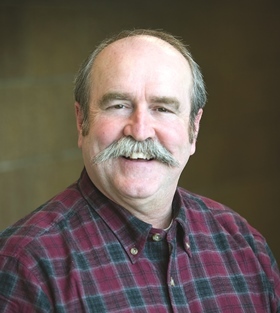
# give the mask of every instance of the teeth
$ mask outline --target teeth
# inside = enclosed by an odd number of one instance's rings
[[[147,159],[147,160],[151,159],[151,156],[149,155],[147,155],[143,153],[133,152],[135,153],[131,153],[133,154],[126,156],[132,159]]]

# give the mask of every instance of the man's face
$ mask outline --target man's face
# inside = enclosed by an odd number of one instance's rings
[[[82,114],[78,103],[76,105],[77,121],[79,133],[78,145],[82,149],[85,166],[91,179],[98,189],[115,202],[125,206],[126,203],[159,198],[161,200],[174,194],[180,175],[188,160],[195,150],[195,142],[190,144],[188,131],[190,110],[190,90],[192,82],[191,73],[188,63],[181,54],[168,44],[152,37],[137,36],[120,40],[110,45],[100,53],[94,63],[91,82],[90,107],[90,125],[88,135],[82,136],[81,126]],[[124,137],[131,137],[138,141],[143,141],[149,138],[157,141],[167,149],[178,162],[179,166],[169,166],[155,159],[147,160],[144,155],[114,158],[98,164],[93,164],[92,159],[111,144]]]

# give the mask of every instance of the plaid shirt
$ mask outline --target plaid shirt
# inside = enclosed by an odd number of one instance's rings
[[[0,312],[18,312],[22,313],[41,312],[125,312],[144,313],[189,312],[193,313],[240,312],[280,312],[280,278],[276,263],[263,237],[237,214],[222,205],[204,197],[198,196],[178,188],[173,201],[174,221],[168,232],[151,227],[108,199],[95,188],[84,170],[80,180],[31,214],[3,232],[0,237]]]

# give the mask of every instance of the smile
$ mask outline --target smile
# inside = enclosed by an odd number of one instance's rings
[[[133,153],[129,155],[127,155],[123,156],[127,159],[138,160],[151,160],[153,159],[151,155],[142,153],[140,152],[133,152]]]

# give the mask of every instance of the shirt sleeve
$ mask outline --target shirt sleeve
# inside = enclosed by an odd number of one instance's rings
[[[271,265],[272,281],[274,286],[275,294],[275,300],[276,312],[279,313],[280,313],[280,275],[278,266],[276,261],[269,248],[270,247],[267,247],[268,251],[268,255],[270,256],[271,262],[272,264]]]
[[[280,313],[280,274],[278,266],[276,260],[273,255],[273,254],[265,240],[264,240],[262,236],[255,236],[256,244],[256,250],[255,252],[263,269],[267,276],[270,282],[272,291],[274,295],[271,305],[271,312],[273,312]]]
[[[41,288],[41,285],[30,269],[26,267],[17,260],[11,257],[0,256],[0,303],[1,313],[28,313],[32,312],[43,313],[51,312],[52,311],[50,302],[48,298]]]

